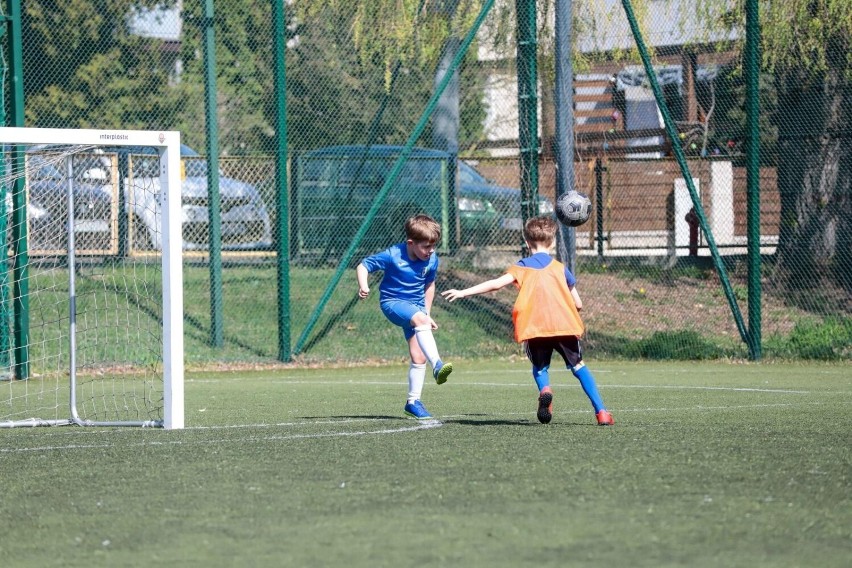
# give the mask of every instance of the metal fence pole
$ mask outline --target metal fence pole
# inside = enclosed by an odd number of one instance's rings
[[[573,190],[575,185],[574,158],[574,135],[573,88],[573,68],[571,58],[572,0],[557,0],[555,11],[555,109],[556,126],[555,130],[556,166],[556,201],[562,195]],[[557,252],[559,258],[574,274],[576,271],[576,229],[560,224]]]
[[[748,272],[748,303],[749,343],[750,359],[755,360],[761,359],[761,295],[760,218],[760,160],[759,99],[760,33],[758,0],[746,0],[746,33],[745,56],[747,140],[747,236]]]
[[[25,379],[29,377],[29,263],[26,228],[27,222],[27,209],[24,178],[19,176],[13,183],[13,233],[15,261],[13,275],[14,342],[15,364],[15,379]],[[11,48],[10,71],[12,97],[10,101],[11,126],[24,127],[23,53],[21,11],[21,0],[8,0],[7,7],[10,19],[10,44]],[[12,156],[12,167],[17,171],[23,171],[24,155],[19,149],[14,149]]]
[[[538,173],[538,123],[537,119],[538,107],[536,16],[536,7],[535,0],[516,0],[518,37],[517,58],[517,68],[519,136],[521,196],[522,221],[525,223],[528,219],[537,215]],[[526,253],[526,244],[522,248]]]
[[[278,360],[285,362],[291,361],[291,320],[289,254],[290,250],[289,233],[289,200],[287,166],[286,76],[286,48],[284,3],[280,0],[272,0],[273,12],[274,59],[274,76],[276,111],[276,156],[275,179],[278,208],[277,223],[278,240],[277,255],[278,319]]]
[[[205,74],[207,161],[209,249],[210,304],[210,345],[216,347],[222,347],[224,343],[223,336],[223,292],[221,250],[221,211],[219,187],[218,137],[215,34],[214,33],[214,13],[213,0],[205,0],[204,15],[202,20],[204,44]]]

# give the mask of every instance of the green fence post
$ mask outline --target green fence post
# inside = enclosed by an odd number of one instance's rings
[[[667,135],[671,141],[673,153],[682,173],[701,227],[707,241],[715,267],[734,318],[741,338],[746,345],[750,345],[750,340],[726,270],[720,256],[713,236],[711,232],[688,167],[683,150],[679,143],[679,137],[658,81],[634,13],[630,0],[621,0],[644,66],[645,72],[653,92],[659,109],[664,120],[664,124]]]
[[[11,313],[8,288],[9,278],[8,250],[6,246],[0,246],[0,373],[5,373],[11,367],[10,341]],[[8,193],[7,184],[3,181],[0,185],[0,242],[4,243],[8,242],[7,233],[8,234],[6,197]],[[6,126],[6,87],[5,82],[0,83],[0,126]],[[0,32],[7,41],[11,36],[8,32],[9,19],[5,17]],[[0,180],[5,177],[5,159],[1,159],[0,164]],[[7,76],[7,69],[4,64],[0,69],[4,78]],[[0,380],[6,377],[0,375]]]
[[[223,292],[221,252],[221,209],[219,189],[218,140],[216,68],[213,0],[205,0],[203,24],[205,71],[206,121],[208,192],[209,242],[210,312],[210,344],[214,347],[223,347]]]
[[[535,0],[516,0],[518,39],[517,81],[518,89],[520,169],[522,223],[538,214],[538,123],[537,119],[538,107],[536,16]]]
[[[277,251],[278,313],[278,360],[288,362],[292,359],[291,350],[291,328],[289,250],[289,202],[287,168],[286,76],[286,47],[284,1],[272,0],[273,12],[274,56],[274,82],[276,106],[276,159],[275,178],[278,210],[277,223],[278,246]]]
[[[755,360],[761,359],[761,294],[760,217],[760,190],[759,97],[760,33],[758,0],[746,0],[746,42],[745,46],[746,86],[746,113],[748,138],[747,157],[747,243],[748,265],[748,310],[750,359]]]
[[[13,272],[14,344],[15,362],[15,379],[27,379],[29,375],[29,306],[28,267],[29,263],[26,227],[27,218],[24,179],[18,176],[13,185],[13,233],[15,262]],[[12,82],[10,107],[12,126],[23,127],[25,123],[24,110],[21,4],[19,0],[8,0],[7,9],[10,19],[10,75]],[[12,167],[17,171],[23,171],[24,154],[16,147],[12,154]]]

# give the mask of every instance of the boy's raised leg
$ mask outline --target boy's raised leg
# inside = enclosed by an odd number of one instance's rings
[[[414,327],[415,334],[415,338],[421,350],[432,366],[433,370],[433,375],[437,384],[444,384],[453,369],[452,363],[444,363],[440,357],[431,327],[427,325]]]
[[[433,371],[434,377],[437,384],[442,384],[446,382],[448,377],[452,371],[453,367],[452,363],[444,363],[439,360],[436,365]]]

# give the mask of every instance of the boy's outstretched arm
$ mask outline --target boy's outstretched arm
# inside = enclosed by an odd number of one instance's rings
[[[370,291],[369,286],[369,274],[367,268],[363,264],[359,264],[356,268],[356,275],[359,288],[358,296],[363,299],[368,296]]]
[[[513,283],[516,279],[511,274],[507,273],[499,277],[491,280],[486,281],[463,290],[450,289],[441,293],[442,296],[451,302],[457,299],[473,295],[476,295],[498,290]]]
[[[576,287],[572,286],[570,290],[575,303],[575,305],[578,311],[582,310],[583,304],[578,292],[577,293]]]

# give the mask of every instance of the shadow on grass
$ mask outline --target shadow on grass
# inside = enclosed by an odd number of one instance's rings
[[[493,419],[491,420],[441,420],[446,424],[457,424],[467,426],[519,426],[545,428],[568,427],[578,427],[601,428],[599,425],[588,422],[570,421],[572,422],[554,421],[548,424],[542,424],[533,420],[515,420]]]
[[[303,354],[310,351],[317,343],[327,336],[333,327],[347,314],[355,307],[359,300],[359,296],[355,295],[350,299],[339,310],[328,318],[324,326],[314,333],[313,337],[307,341],[302,349]]]
[[[470,426],[495,426],[499,425],[522,426],[531,426],[538,425],[540,424],[527,420],[516,420],[494,419],[477,420],[467,419],[441,419],[442,422],[446,424],[456,424]]]
[[[323,416],[300,416],[299,419],[310,420],[327,420],[331,419],[344,420],[408,420],[408,418],[404,416],[373,415],[339,415],[329,416],[325,415]]]

